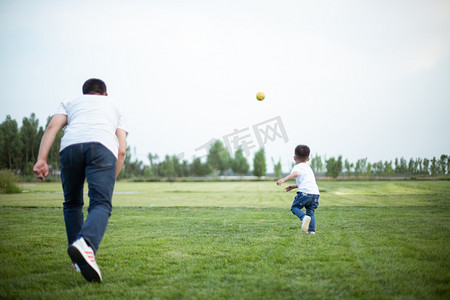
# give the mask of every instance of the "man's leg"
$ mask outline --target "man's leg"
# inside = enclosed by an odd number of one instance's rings
[[[96,252],[104,235],[112,209],[112,196],[115,182],[116,162],[116,158],[107,148],[100,144],[96,143],[90,143],[89,148],[86,152],[86,178],[88,183],[90,203],[88,210],[88,215],[79,234],[93,249]]]
[[[83,146],[81,143],[76,145],[72,145],[64,149],[60,154],[61,180],[64,193],[64,197],[63,210],[67,236],[68,241],[68,245],[71,245],[76,239],[82,227],[84,218],[82,209],[84,204],[83,199],[83,188],[85,179]]]

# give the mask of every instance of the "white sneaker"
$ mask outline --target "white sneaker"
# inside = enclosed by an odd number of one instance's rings
[[[305,215],[302,221],[302,223],[301,227],[303,232],[307,232],[308,230],[311,219],[311,217],[306,215]]]
[[[87,281],[101,282],[102,280],[100,269],[96,263],[93,249],[89,246],[87,244],[82,237],[75,241],[68,249],[68,253],[74,263],[78,265],[83,276]]]
[[[307,234],[315,235],[315,232],[313,231],[309,231],[311,232],[307,232]]]

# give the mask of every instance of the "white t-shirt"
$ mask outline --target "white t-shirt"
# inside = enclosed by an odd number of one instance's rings
[[[316,183],[314,174],[312,168],[306,163],[298,163],[298,164],[294,166],[291,172],[291,174],[297,171],[298,175],[295,179],[298,186],[298,191],[310,194],[314,194],[319,195],[319,189]]]
[[[61,146],[60,151],[69,146],[74,144],[92,142],[99,142],[111,151],[118,158],[118,140],[116,134],[116,129],[120,128],[128,132],[123,115],[112,98],[108,96],[98,95],[83,95],[71,101],[61,102],[57,109],[55,114],[62,114],[67,115],[67,120],[68,124],[64,131],[64,135],[61,141]]]

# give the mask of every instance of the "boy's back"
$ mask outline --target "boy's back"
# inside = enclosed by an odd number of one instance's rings
[[[301,192],[309,194],[314,194],[318,195],[320,194],[319,189],[316,183],[315,177],[312,168],[305,162],[300,162],[294,166],[291,172],[291,174],[296,172],[299,175],[295,178],[298,188],[298,192]]]

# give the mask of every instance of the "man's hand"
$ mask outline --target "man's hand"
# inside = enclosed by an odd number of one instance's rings
[[[49,175],[49,168],[47,164],[47,160],[48,154],[55,140],[57,134],[67,123],[67,115],[61,114],[55,114],[47,127],[41,140],[37,161],[33,168],[33,172],[37,175],[38,178],[42,180]]]
[[[286,181],[283,180],[285,179],[280,179],[275,183],[279,186]]]
[[[47,162],[44,160],[41,159],[37,161],[33,168],[33,172],[37,175],[37,178],[41,180],[45,180],[45,177],[47,177],[49,173],[49,168]]]

